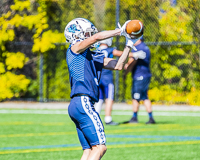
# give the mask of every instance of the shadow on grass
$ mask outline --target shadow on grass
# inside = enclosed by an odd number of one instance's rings
[[[163,124],[177,124],[175,122],[169,121],[156,121],[156,123],[154,124],[147,124],[144,122],[146,125],[150,125]],[[131,122],[133,123],[129,123],[129,121],[123,121],[118,123],[120,124],[118,125],[123,124],[140,124],[143,122],[137,122],[135,123]]]

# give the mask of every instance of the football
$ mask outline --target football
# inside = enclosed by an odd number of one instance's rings
[[[129,22],[128,23],[126,27],[126,31],[127,33],[138,37],[142,35],[143,33],[143,23],[139,20],[132,20]]]

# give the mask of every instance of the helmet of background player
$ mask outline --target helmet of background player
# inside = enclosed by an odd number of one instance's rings
[[[113,45],[112,44],[113,37],[106,39],[98,42],[101,44],[105,44],[109,46]]]
[[[66,42],[72,43],[73,44],[77,42],[77,41],[81,41],[85,40],[85,39],[90,37],[98,32],[97,28],[88,20],[84,18],[75,18],[67,24],[65,28],[64,33],[66,40]],[[90,47],[95,47],[95,48],[99,46],[100,45],[98,42],[94,44]]]

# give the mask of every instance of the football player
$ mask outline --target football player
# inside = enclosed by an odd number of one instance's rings
[[[125,30],[127,25],[128,21],[121,27],[119,25],[119,29],[100,32],[98,32],[96,27],[88,20],[83,18],[76,18],[69,22],[65,28],[64,33],[67,42],[71,43],[66,53],[66,59],[67,61],[70,79],[71,91],[70,97],[71,97],[70,105],[68,107],[68,112],[71,119],[75,123],[79,139],[83,149],[83,154],[80,160],[99,160],[105,153],[107,149],[106,146],[106,141],[103,124],[98,113],[94,110],[94,103],[99,101],[99,80],[102,68],[114,70],[122,70],[131,48],[134,48],[134,44],[140,37],[133,39],[128,40],[123,52],[118,61],[112,58],[105,58],[104,54],[100,52],[92,52],[90,48],[99,46],[99,41],[112,37],[122,35],[126,36],[127,34]]]
[[[113,102],[114,96],[114,90],[113,75],[113,71],[111,70],[106,69],[102,69],[101,78],[100,77],[99,88],[99,100],[96,104],[95,102],[95,109],[100,115],[101,109],[105,98],[105,116],[104,120],[107,126],[108,125],[118,125],[119,123],[112,121],[112,117],[111,115]],[[121,56],[123,52],[112,47],[111,48],[113,37],[107,39],[100,41],[99,40],[100,46],[96,49],[102,52],[104,54],[105,58],[113,58],[113,56]]]
[[[152,104],[148,96],[149,85],[151,80],[151,76],[152,76],[150,68],[151,54],[150,50],[144,41],[144,39],[142,38],[135,43],[135,47],[137,48],[137,52],[133,51],[133,54],[137,54],[142,55],[140,54],[145,53],[145,56],[142,58],[137,57],[131,58],[130,58],[128,62],[125,66],[124,69],[126,70],[125,72],[125,76],[128,72],[132,72],[132,98],[133,114],[132,118],[127,122],[132,123],[138,123],[138,114],[140,103],[140,101],[143,101],[143,103],[149,116],[149,121],[145,123],[148,124],[154,124],[156,123],[153,117],[152,108]]]
[[[105,115],[104,120],[107,126],[108,125],[119,125],[119,123],[113,121],[111,115],[114,97],[114,90],[113,75],[113,71],[111,70],[106,69],[102,69],[101,78],[100,77],[99,88],[99,102],[95,103],[95,109],[100,115],[101,109],[105,98]],[[122,55],[123,51],[118,50],[114,47],[110,47],[112,46],[112,43],[113,37],[107,39],[100,41],[99,40],[100,46],[96,49],[99,51],[103,53],[106,59],[107,58],[113,58],[113,56],[117,56],[118,57]],[[145,58],[143,53],[137,53],[137,52],[133,54],[131,51],[129,54],[129,58],[137,58],[141,59]]]

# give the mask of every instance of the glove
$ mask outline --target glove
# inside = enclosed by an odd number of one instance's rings
[[[118,26],[121,31],[120,37],[122,35],[129,38],[131,37],[126,33],[126,26],[128,23],[129,22],[132,20],[129,20],[125,22],[121,28],[121,26],[119,22],[118,21]]]
[[[134,45],[137,41],[143,37],[143,35],[139,37],[134,39],[128,38],[127,37],[127,41],[126,46],[128,46],[132,48],[136,51],[137,51],[137,50]]]
[[[130,39],[128,39],[126,45],[127,46],[131,48],[136,51],[137,51],[136,47],[134,46],[134,42]]]
[[[145,59],[146,57],[146,52],[145,52],[141,50],[140,51],[132,53],[132,55],[136,60],[139,59]]]

